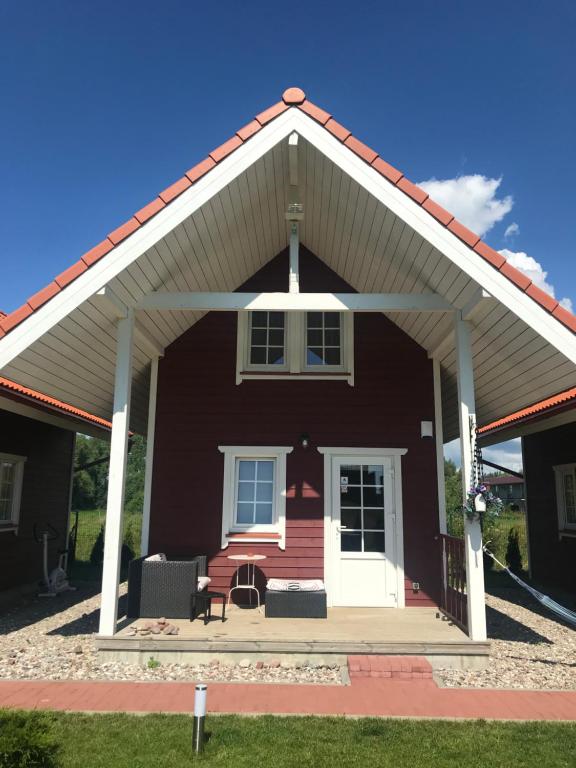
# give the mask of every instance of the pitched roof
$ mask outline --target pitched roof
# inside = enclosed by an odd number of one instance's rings
[[[484,480],[485,484],[492,486],[505,485],[509,485],[524,484],[524,478],[506,474],[490,476],[484,476]]]
[[[524,422],[556,409],[561,406],[573,404],[576,405],[576,387],[574,387],[530,406],[515,412],[501,419],[492,422],[478,429],[478,433],[485,435],[510,425],[520,422]]]
[[[476,253],[570,330],[576,334],[576,316],[560,306],[559,302],[537,286],[526,276],[506,261],[504,257],[489,246],[448,212],[430,198],[426,192],[412,182],[400,171],[390,165],[373,150],[362,142],[324,110],[310,102],[302,89],[293,86],[283,93],[282,100],[262,112],[204,159],[137,212],[127,221],[108,234],[106,238],[86,253],[75,263],[55,278],[51,283],[28,299],[26,303],[0,320],[0,339],[8,333],[148,221],[264,127],[289,108],[297,108],[321,125],[349,149],[420,206]]]
[[[12,393],[37,402],[51,410],[55,410],[78,419],[92,423],[105,429],[110,430],[112,426],[110,422],[61,401],[29,388],[23,386],[3,377],[0,377],[0,395],[3,393]]]

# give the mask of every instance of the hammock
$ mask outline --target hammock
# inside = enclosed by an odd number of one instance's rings
[[[570,610],[561,605],[532,587],[522,580],[507,567],[500,562],[484,545],[482,550],[489,556],[504,570],[508,573],[510,577],[526,590],[542,604],[565,621],[576,627],[576,612]]]

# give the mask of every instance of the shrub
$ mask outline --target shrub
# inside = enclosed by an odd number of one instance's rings
[[[59,749],[50,731],[50,721],[45,714],[37,712],[20,712],[0,711],[0,768],[55,768],[59,765],[58,754]]]
[[[506,563],[513,573],[520,573],[522,570],[522,558],[520,549],[519,530],[517,527],[511,527],[508,536],[508,542],[506,552]]]

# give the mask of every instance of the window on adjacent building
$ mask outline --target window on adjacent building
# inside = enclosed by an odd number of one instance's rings
[[[567,464],[553,467],[556,478],[556,489],[558,513],[559,525],[560,530],[576,529],[576,464]]]
[[[24,464],[26,460],[25,457],[8,454],[0,453],[0,530],[3,528],[13,528],[18,525],[19,517]]]
[[[238,313],[237,384],[245,378],[303,376],[309,378],[342,378],[353,384],[353,313],[327,312],[289,312],[255,311]]]
[[[222,530],[222,546],[226,547],[230,541],[239,538],[245,541],[276,541],[280,547],[284,549],[285,533],[286,464],[286,455],[292,451],[292,447],[274,447],[220,446],[219,450],[224,454],[224,476]]]

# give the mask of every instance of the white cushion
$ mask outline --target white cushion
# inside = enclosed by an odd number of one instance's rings
[[[198,577],[197,583],[197,587],[198,591],[201,591],[205,589],[211,581],[211,578],[206,576],[200,576],[202,577]]]
[[[146,561],[163,561],[161,562],[167,561],[167,556],[163,553],[160,553],[152,555],[146,557]]]

